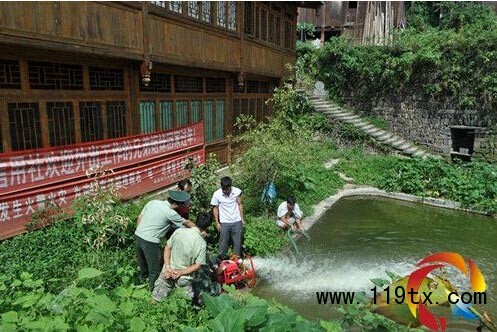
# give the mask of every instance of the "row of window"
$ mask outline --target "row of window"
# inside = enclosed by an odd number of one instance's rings
[[[75,64],[67,64],[32,61],[28,61],[28,81],[30,89],[37,90],[84,90],[83,70],[83,66]],[[88,66],[89,82],[89,89],[95,91],[99,90],[120,91],[124,90],[124,84],[123,71],[120,69],[103,68]],[[19,62],[16,60],[0,60],[0,89],[21,89],[21,74]]]
[[[237,6],[235,1],[156,1],[151,1],[152,5],[162,8],[175,13],[186,15],[191,18],[206,23],[215,25],[215,26],[233,31],[237,31]]]
[[[295,45],[295,28],[292,17],[287,15],[283,16],[278,12],[273,10],[267,6],[261,5],[255,2],[247,1],[244,8],[245,16],[243,21],[244,23],[244,33],[269,43],[289,49],[294,49]],[[282,28],[284,29],[284,36],[281,35]],[[285,25],[282,27],[282,19]],[[283,36],[283,43],[281,42]]]
[[[67,145],[82,142],[88,142],[111,138],[125,137],[126,133],[126,106],[124,101],[81,101],[77,104],[79,112],[75,112],[75,105],[71,102],[54,101],[45,103],[45,110],[42,110],[39,103],[7,103],[8,125],[10,133],[12,151],[25,150],[39,148],[43,146],[41,118],[41,111],[45,112],[48,120],[48,137],[50,146]],[[76,139],[76,130],[79,126],[80,139]]]
[[[210,142],[214,140],[225,138],[225,123],[226,119],[225,114],[225,105],[226,103],[224,99],[207,99],[205,100],[179,100],[175,101],[167,100],[159,100],[158,102],[150,100],[144,100],[139,103],[141,133],[149,133],[161,130],[166,130],[181,127],[201,121],[204,121],[204,135],[206,142]]]

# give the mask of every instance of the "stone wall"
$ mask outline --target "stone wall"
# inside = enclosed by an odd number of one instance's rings
[[[492,111],[459,110],[448,105],[436,105],[432,102],[428,102],[411,97],[400,100],[396,98],[388,100],[377,101],[357,111],[362,115],[373,116],[384,119],[389,125],[389,130],[394,133],[410,141],[431,151],[449,157],[452,145],[451,126],[464,126],[475,127],[474,153],[472,159],[492,161],[497,161],[497,110]]]

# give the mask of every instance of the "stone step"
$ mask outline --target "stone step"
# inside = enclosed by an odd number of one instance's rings
[[[364,130],[367,134],[371,135],[379,133],[383,132],[382,131],[382,130],[378,128],[373,126],[374,127],[370,129]]]
[[[390,138],[392,138],[393,135],[391,134],[392,133],[386,132],[382,135],[377,137],[377,141],[378,139],[379,141],[384,142]]]
[[[409,154],[410,154],[410,155],[415,153],[416,152],[420,150],[417,147],[413,146],[411,146],[411,147],[404,150],[404,153]]]
[[[406,145],[406,141],[405,141],[402,139],[398,139],[396,140],[390,144],[392,146],[397,149],[402,149],[401,147],[405,145]]]

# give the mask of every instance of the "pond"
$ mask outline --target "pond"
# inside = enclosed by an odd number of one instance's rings
[[[268,299],[272,298],[287,305],[306,318],[313,319],[319,318],[326,319],[338,317],[337,309],[339,305],[318,305],[316,298],[316,291],[363,291],[371,297],[373,285],[370,278],[388,278],[384,271],[390,271],[403,276],[410,274],[415,268],[415,264],[430,253],[447,251],[458,253],[465,257],[473,259],[483,272],[487,285],[487,304],[480,306],[497,320],[497,220],[489,217],[414,203],[389,199],[353,196],[342,199],[332,206],[309,231],[311,242],[303,238],[297,242],[302,255],[296,257],[290,252],[269,258],[257,258],[254,263],[260,280],[253,292],[258,296]],[[471,291],[467,279],[455,270],[447,269],[449,280],[461,291]],[[475,331],[476,324],[469,321],[455,320],[449,316],[448,331]]]

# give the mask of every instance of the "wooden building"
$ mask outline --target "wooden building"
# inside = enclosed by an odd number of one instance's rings
[[[297,2],[209,2],[153,1],[144,2],[0,2],[0,86],[1,152],[7,152],[80,143],[169,129],[198,121],[204,121],[207,152],[215,152],[223,163],[228,160],[227,135],[232,133],[232,122],[239,113],[253,114],[259,120],[272,112],[264,102],[270,96],[274,86],[285,73],[285,63],[294,63],[295,34]]]
[[[390,38],[392,29],[405,26],[405,7],[403,1],[324,1],[321,7],[316,11],[303,8],[298,8],[298,21],[303,22],[312,23],[315,27],[316,38],[319,38],[323,42],[334,36],[345,36],[349,37],[358,43],[370,43],[379,44]]]
[[[27,216],[51,202],[59,201],[65,204],[77,197],[86,185],[84,171],[91,166],[99,166],[98,156],[118,172],[113,180],[129,185],[142,184],[148,190],[172,183],[183,160],[177,159],[197,149],[197,161],[212,151],[223,164],[230,160],[229,135],[236,134],[233,125],[238,115],[249,114],[261,121],[272,112],[265,102],[286,72],[285,64],[295,62],[297,6],[317,7],[318,2],[159,1],[145,2],[63,2],[0,2],[0,238],[21,232]],[[143,137],[142,145],[133,145],[137,137]],[[140,192],[128,189],[127,197]],[[150,142],[164,137],[164,143]]]

